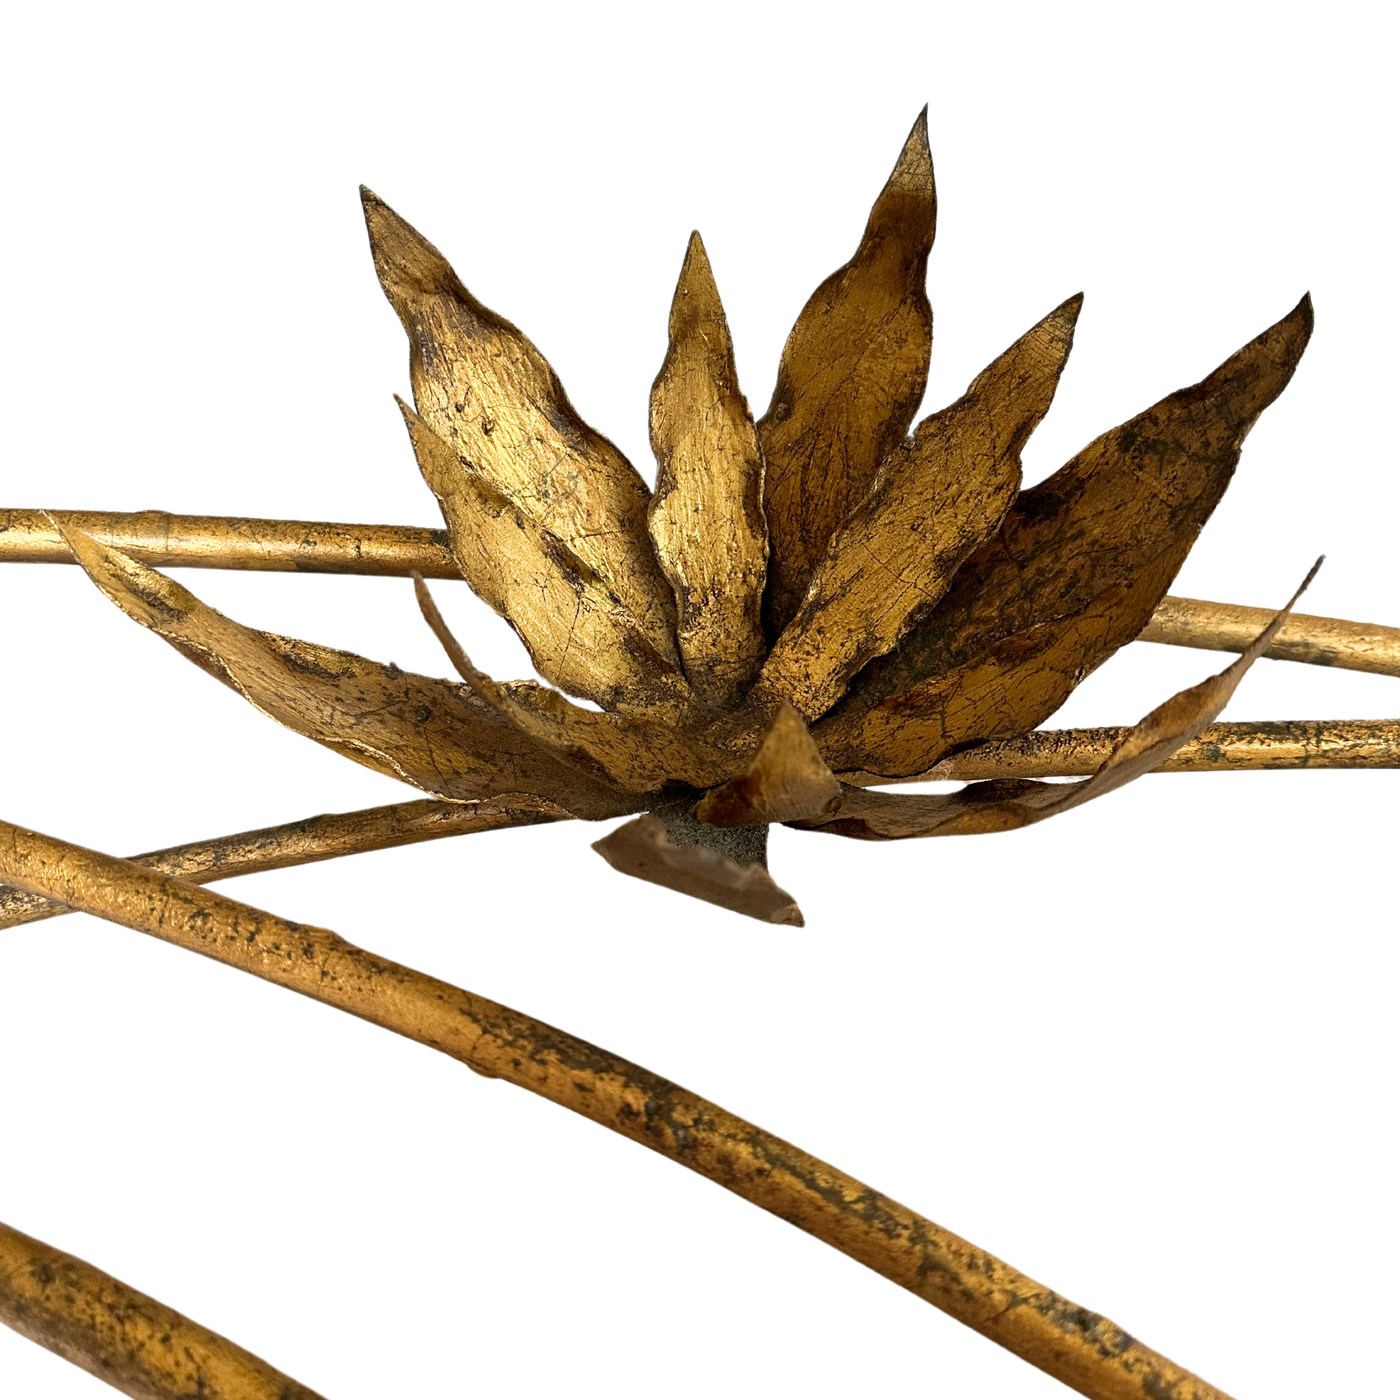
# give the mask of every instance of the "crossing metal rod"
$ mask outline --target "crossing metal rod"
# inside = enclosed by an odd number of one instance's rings
[[[10,823],[0,822],[0,877],[19,887],[172,943],[357,1016],[446,1054],[478,1072],[532,1092],[660,1154],[802,1229],[904,1288],[1092,1400],[1229,1400],[1225,1393],[1152,1350],[1106,1318],[1077,1305],[952,1232],[833,1167],[652,1072],[512,1009],[350,944],[329,930],[293,923],[199,887]],[[672,1227],[658,1219],[647,1225],[657,1249],[666,1249]],[[824,1066],[819,1052],[804,1070],[820,1076]],[[1089,1211],[1093,1229],[1105,1225]]]
[[[418,527],[172,514],[153,510],[137,512],[60,511],[51,513],[74,527],[155,567],[192,567],[409,577],[415,571],[430,579],[460,579],[443,530]],[[1266,655],[1272,658],[1400,676],[1400,628],[1294,613]],[[1268,609],[1170,596],[1164,598],[1138,640],[1213,650],[1242,651],[1274,615]],[[0,562],[72,563],[72,554],[46,512],[38,509],[0,509]]]

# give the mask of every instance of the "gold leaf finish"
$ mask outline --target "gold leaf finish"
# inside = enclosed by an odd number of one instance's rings
[[[981,373],[958,402],[923,421],[912,438],[896,446],[878,470],[873,486],[832,540],[829,552],[817,568],[803,604],[774,647],[759,681],[766,690],[789,701],[810,719],[823,714],[840,699],[851,676],[871,660],[888,652],[945,593],[957,569],[997,528],[1020,487],[1022,447],[1048,409],[1070,350],[1082,296],[1064,302]]]
[[[1206,376],[1094,441],[1052,477],[1019,495],[1021,447],[1049,408],[1073,337],[1080,300],[1067,301],[985,370],[961,398],[908,433],[926,386],[933,321],[924,286],[937,209],[924,116],[919,117],[851,259],[816,288],[787,337],[769,410],[756,426],[738,386],[729,328],[702,242],[692,237],[671,306],[668,349],[651,394],[651,441],[660,469],[655,497],[615,446],[583,422],[535,345],[470,294],[438,251],[367,190],[364,208],[378,279],[408,334],[415,409],[400,405],[422,473],[440,502],[448,530],[140,513],[0,511],[0,560],[80,562],[114,604],[273,719],[345,756],[442,799],[323,817],[119,860],[0,822],[0,927],[79,909],[143,931],[371,1021],[556,1102],[705,1176],[876,1270],[1094,1400],[1228,1400],[1221,1392],[940,1226],[661,1077],[509,1009],[311,928],[217,896],[198,882],[452,835],[568,818],[628,818],[594,846],[616,870],[755,919],[796,929],[803,916],[766,867],[772,824],[873,840],[1011,831],[1071,810],[1148,772],[1400,766],[1400,720],[1213,724],[1248,668],[1263,654],[1400,675],[1400,631],[1164,596],[1230,480],[1251,425],[1287,384],[1312,333],[1309,299]],[[248,1357],[251,1388],[228,1385],[204,1363],[229,1345],[71,1259],[35,1266],[47,1249],[0,1227],[0,1315],[137,1396],[280,1400],[311,1394]],[[437,680],[230,621],[152,565],[413,575],[420,608],[463,681]],[[1242,652],[1226,671],[1170,699],[1134,727],[1043,733],[1036,728],[1112,652],[1137,637]],[[425,578],[462,578],[518,631],[544,680],[497,681],[477,668],[438,612]],[[926,777],[970,784],[949,796],[874,789]],[[957,883],[945,867],[930,888]]]
[[[1082,781],[1065,785],[1006,779],[974,784],[954,794],[925,796],[847,789],[832,819],[812,825],[836,834],[875,840],[933,836],[984,834],[1018,829],[1062,813],[1108,793],[1157,768],[1217,717],[1254,661],[1265,652],[1322,563],[1320,558],[1290,601],[1236,661],[1223,672],[1177,694],[1157,708],[1119,739],[1095,773]]]
[[[647,487],[617,448],[579,419],[550,365],[521,331],[473,298],[438,250],[370,191],[361,193],[376,271],[386,295],[410,338],[410,369],[416,410],[457,456],[558,540],[609,586],[658,655],[674,658],[674,611],[670,590],[661,574],[646,529]]]
[[[1281,631],[1265,655],[1270,658],[1400,677],[1400,628],[1295,613]],[[1241,651],[1266,621],[1269,613],[1264,609],[1179,597],[1164,597],[1137,640],[1212,650]]]
[[[774,882],[763,861],[743,861],[712,843],[698,844],[676,840],[665,822],[650,814],[626,823],[592,845],[594,850],[619,872],[766,923],[801,927],[804,921],[792,896]]]
[[[321,1400],[320,1396],[232,1342],[83,1261],[0,1223],[0,1321],[135,1400]]]
[[[1400,719],[1381,720],[1246,721],[1212,724],[1180,747],[1153,771],[1161,773],[1196,772],[1239,772],[1302,769],[1400,769]],[[1130,731],[1126,726],[1039,731],[1009,739],[991,740],[949,757],[926,773],[898,780],[902,782],[945,781],[971,782],[1005,778],[1059,778],[1089,776],[1101,766]],[[839,778],[855,787],[889,783],[888,779],[869,774],[843,773]]]
[[[827,552],[832,537],[866,493],[881,462],[907,433],[926,389],[933,318],[924,285],[935,225],[936,204],[925,112],[918,119],[870,216],[854,258],[823,281],[805,305],[786,342],[770,407],[757,427],[766,469],[764,500],[771,548],[765,618],[769,637],[776,638],[799,609],[814,571]]]
[[[244,627],[208,607],[168,577],[72,531],[68,543],[97,585],[124,611],[281,724],[380,772],[447,799],[468,800],[519,792],[545,798],[577,816],[616,815],[636,808],[625,797],[563,764],[460,688],[340,651]]]
[[[571,814],[542,799],[510,795],[483,801],[453,802],[424,799],[347,813],[325,814],[289,823],[139,854],[128,859],[143,868],[198,884],[453,836],[569,819]],[[65,905],[0,884],[0,930],[72,912]]]
[[[1222,1392],[1136,1340],[1107,1318],[1080,1307],[943,1227],[811,1155],[650,1071],[500,1004],[359,948],[328,930],[287,922],[272,914],[52,837],[0,822],[0,879],[219,961],[354,1015],[453,1057],[480,1073],[524,1088],[684,1166],[836,1248],[1094,1400],[1230,1400]]]
[[[993,539],[966,562],[946,596],[890,656],[874,661],[853,684],[847,697],[814,731],[831,767],[900,775],[924,771],[954,747],[1034,728],[1056,710],[1080,679],[1142,629],[1231,478],[1249,428],[1289,381],[1312,331],[1311,304],[1306,297],[1290,314],[1232,356],[1201,383],[1176,393],[1092,443],[1045,482],[1022,493]],[[1060,660],[1047,665],[1047,650]]]
[[[724,828],[794,821],[826,814],[836,806],[840,795],[840,783],[825,764],[798,711],[784,703],[777,710],[754,759],[742,776],[708,792],[695,809],[697,819]]]
[[[418,414],[399,401],[421,472],[439,501],[448,524],[454,557],[471,589],[510,622],[526,646],[537,669],[549,681],[608,708],[658,706],[678,711],[687,689],[668,658],[657,652],[623,605],[590,566],[478,472],[467,468],[447,442],[432,431]]]
[[[698,232],[691,237],[671,308],[668,352],[651,394],[650,432],[659,474],[647,517],[657,553],[677,600],[679,649],[687,676],[700,699],[717,706],[735,705],[754,680],[766,650],[760,615],[768,549],[762,502],[763,466],[750,409],[738,386],[731,337],[706,252]]]
[[[419,527],[170,514],[158,511],[126,512],[65,511],[13,508],[0,510],[0,563],[72,564],[76,562],[55,520],[154,567],[220,568],[255,571],[409,577],[416,572],[429,579],[459,580],[461,576],[443,530]],[[1294,613],[1267,653],[1268,658],[1400,676],[1400,628]],[[1265,623],[1269,610],[1227,603],[1166,596],[1136,640],[1212,650],[1241,650]]]

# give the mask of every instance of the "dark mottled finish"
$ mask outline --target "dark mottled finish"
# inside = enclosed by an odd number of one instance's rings
[[[568,819],[569,814],[538,798],[507,796],[487,801],[465,803],[419,800],[347,813],[320,815],[289,823],[135,855],[129,859],[144,868],[198,884],[446,837]],[[0,885],[0,930],[72,912],[61,903],[9,886]]]
[[[990,737],[1028,731],[1054,712],[1081,678],[1142,629],[1233,475],[1244,439],[1259,415],[1287,385],[1308,342],[1314,318],[1306,296],[1291,313],[1236,353],[1199,384],[1179,391],[1095,441],[1042,484],[1023,492],[994,538],[967,561],[944,598],[890,655],[871,663],[854,681],[847,697],[814,731],[831,767],[901,775],[922,771],[950,752]],[[1046,665],[1045,650],[1060,654],[1060,665]],[[1088,646],[1077,636],[1088,617]]]
[[[320,1396],[235,1344],[77,1258],[0,1223],[0,1320],[26,1337],[85,1370],[134,1400],[321,1400]]]
[[[636,811],[638,803],[559,760],[542,744],[530,739],[463,685],[411,673],[346,652],[246,627],[220,614],[168,577],[71,530],[67,540],[97,586],[134,620],[156,632],[183,655],[285,726],[369,767],[442,798],[466,802],[510,793],[542,797],[576,816],[597,818]]]
[[[764,502],[771,548],[763,619],[770,641],[778,636],[800,606],[813,573],[834,534],[867,491],[884,456],[904,439],[924,394],[931,351],[932,313],[925,290],[927,263],[935,232],[936,202],[925,112],[920,115],[886,184],[871,211],[861,242],[851,260],[824,280],[806,303],[786,341],[770,406],[757,427],[766,469]]]
[[[849,1176],[659,1076],[518,1012],[353,946],[330,931],[292,923],[202,889],[13,825],[0,822],[0,878],[228,964],[354,1014],[448,1054],[485,1075],[510,1081],[664,1155],[812,1234],[931,1303],[1094,1400],[1228,1400],[1220,1391],[1147,1348],[1102,1316],[1078,1307],[959,1237]]]

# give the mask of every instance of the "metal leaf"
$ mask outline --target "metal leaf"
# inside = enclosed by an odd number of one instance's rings
[[[706,787],[733,774],[737,761],[732,745],[741,742],[748,723],[744,716],[724,714],[702,727],[643,721],[578,707],[556,691],[529,681],[499,682],[475,666],[442,617],[421,574],[414,577],[415,593],[423,616],[471,691],[519,732],[553,753],[561,760],[606,783],[637,793],[655,792],[671,780]],[[724,735],[729,747],[721,750],[704,737],[707,730]]]
[[[897,446],[881,466],[870,491],[835,536],[812,581],[800,610],[781,636],[763,668],[760,685],[794,704],[809,719],[823,714],[842,696],[851,677],[868,662],[889,651],[944,594],[959,566],[996,530],[1021,485],[1020,451],[1050,405],[1070,348],[1083,297],[1075,296],[1042,320],[984,370],[955,404],[923,420],[914,436]]]
[[[801,825],[859,839],[883,840],[938,836],[988,834],[1022,828],[1072,809],[1112,791],[1159,766],[1215,720],[1254,661],[1265,652],[1322,563],[1320,558],[1286,606],[1231,666],[1203,682],[1177,694],[1151,712],[1116,743],[1109,756],[1088,779],[1063,785],[1022,779],[1003,779],[973,784],[951,795],[912,795],[846,787],[833,817]]]
[[[439,501],[448,526],[454,557],[471,588],[510,623],[523,640],[538,671],[552,683],[608,708],[650,708],[677,715],[688,699],[688,689],[670,657],[660,654],[609,585],[574,551],[468,463],[410,407],[398,401],[421,471]]]
[[[762,860],[738,861],[711,844],[690,844],[673,838],[674,832],[657,816],[649,815],[627,822],[592,846],[615,870],[765,922],[801,926],[804,920],[792,896],[776,885]]]
[[[868,490],[879,464],[907,432],[924,393],[930,357],[932,314],[924,287],[928,257],[934,237],[936,205],[925,112],[919,116],[888,181],[873,208],[854,258],[822,282],[805,305],[786,342],[770,407],[757,427],[766,467],[764,499],[771,547],[764,618],[769,637],[776,638],[797,612],[817,564],[825,555],[833,535]]]
[[[839,798],[842,786],[823,761],[799,713],[791,705],[780,705],[751,764],[742,776],[707,793],[694,810],[700,820],[723,829],[813,818],[833,810]]]
[[[411,341],[410,369],[416,408],[431,429],[449,442],[454,452],[558,539],[603,580],[637,622],[653,649],[663,656],[674,657],[674,609],[670,590],[661,574],[646,530],[647,486],[616,447],[581,421],[549,364],[525,335],[472,297],[439,251],[370,191],[361,190],[376,272]]]
[[[693,232],[670,310],[669,349],[651,394],[651,442],[658,464],[657,486],[648,513],[648,523],[662,568],[675,591],[678,614],[677,636],[686,675],[702,699],[720,706],[736,704],[755,677],[766,650],[760,615],[768,549],[762,503],[763,465],[748,403],[739,390],[730,334],[702,240]]]
[[[561,762],[460,687],[341,651],[241,626],[207,606],[173,580],[75,531],[64,532],[72,550],[99,588],[120,608],[279,723],[371,768],[443,798],[462,801],[516,792],[542,797],[579,817],[603,817],[636,810],[636,801]]]
[[[923,772],[955,749],[990,737],[1025,732],[1047,719],[1086,674],[1142,629],[1230,481],[1249,428],[1289,382],[1312,331],[1312,306],[1306,296],[1294,310],[1196,385],[1175,393],[1092,443],[1044,483],[1022,493],[993,539],[968,559],[944,598],[891,654],[872,663],[854,681],[847,696],[813,731],[831,768],[896,776]]]

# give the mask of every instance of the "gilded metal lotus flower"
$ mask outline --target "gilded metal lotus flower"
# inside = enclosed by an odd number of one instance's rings
[[[766,831],[772,822],[867,839],[1006,831],[1070,809],[1154,767],[1213,720],[1250,661],[1270,644],[1282,614],[1225,674],[1171,701],[1117,741],[1088,779],[1068,787],[1024,780],[982,782],[942,798],[871,791],[871,785],[930,773],[953,754],[1035,730],[1088,674],[1144,629],[1232,476],[1246,433],[1290,379],[1313,326],[1308,298],[1207,376],[1101,436],[1040,485],[1022,491],[1020,452],[1049,407],[1072,344],[1081,297],[1059,304],[986,368],[958,401],[912,425],[926,386],[933,320],[923,284],[936,221],[933,170],[922,116],[874,205],[856,254],[815,289],[788,337],[769,411],[756,423],[739,388],[725,314],[700,236],[692,235],[671,309],[669,349],[651,394],[650,431],[659,473],[654,493],[614,445],[580,420],[548,362],[520,331],[476,300],[434,246],[368,190],[363,202],[377,274],[409,337],[414,407],[399,403],[420,469],[443,509],[453,562],[466,582],[516,629],[544,681],[497,682],[478,670],[448,631],[419,577],[419,603],[464,682],[435,679],[233,623],[145,564],[65,524],[71,550],[113,602],[278,721],[356,760],[451,802],[514,797],[533,815],[597,818],[640,814],[596,845],[616,869],[775,922],[801,922],[794,902],[766,872]]]
[[[414,407],[400,404],[418,464],[441,504],[448,531],[206,518],[0,511],[0,560],[77,560],[120,608],[279,722],[433,798],[310,820],[119,859],[0,821],[0,928],[81,909],[176,944],[366,1019],[559,1104],[680,1163],[843,1251],[1094,1400],[1229,1400],[1222,1391],[940,1225],[661,1076],[511,1009],[312,928],[198,888],[204,881],[452,834],[566,818],[631,818],[595,846],[619,870],[768,921],[801,922],[794,903],[766,872],[766,830],[773,823],[874,840],[1011,830],[1069,810],[1157,767],[1397,766],[1400,726],[1395,720],[1210,726],[1252,662],[1265,653],[1400,676],[1400,630],[1337,621],[1247,610],[1164,595],[1230,479],[1249,428],[1290,379],[1312,328],[1308,299],[1199,382],[1097,439],[1039,486],[1021,490],[1020,450],[1050,404],[1072,342],[1079,298],[1056,307],[978,376],[961,399],[913,426],[929,366],[932,318],[923,287],[936,207],[924,120],[919,120],[874,208],[856,254],[814,292],[788,337],[770,410],[756,424],[738,387],[728,328],[701,241],[691,238],[670,316],[670,346],[650,399],[656,490],[576,414],[549,365],[518,330],[474,300],[436,249],[371,193],[363,198],[379,280],[409,334]],[[0,1224],[0,1318],[133,1396],[318,1397],[263,1361],[80,1260]],[[231,622],[151,566],[155,563],[415,574],[419,605],[462,678],[444,681]],[[1122,644],[1138,637],[1242,652],[1232,665],[1123,730],[1047,733],[1036,728]],[[423,576],[464,578],[521,636],[543,681],[498,682],[477,669],[439,616]],[[976,779],[949,796],[908,795],[873,789],[922,775]]]

